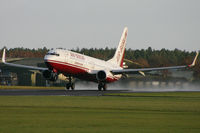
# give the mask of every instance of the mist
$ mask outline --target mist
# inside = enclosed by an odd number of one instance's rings
[[[175,92],[180,91],[185,92],[190,91],[200,91],[200,83],[198,82],[194,83],[194,82],[177,81],[175,82],[171,81],[165,82],[167,81],[134,81],[122,79],[117,82],[107,84],[107,90],[116,90],[140,92]],[[98,85],[97,83],[82,81],[77,81],[76,84],[76,90],[98,90]]]

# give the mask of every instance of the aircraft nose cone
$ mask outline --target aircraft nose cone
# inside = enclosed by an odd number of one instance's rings
[[[49,55],[45,55],[44,60],[47,61],[50,59]]]

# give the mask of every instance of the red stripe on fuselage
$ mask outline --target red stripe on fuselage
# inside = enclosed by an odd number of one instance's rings
[[[59,71],[63,73],[71,74],[75,75],[73,74],[81,74],[88,73],[86,72],[90,69],[83,67],[72,64],[64,62],[57,61],[53,60],[46,60],[45,62],[49,64],[50,66]]]
[[[53,60],[46,60],[45,62],[53,68],[67,76],[67,75],[71,75],[77,78],[88,81],[98,82],[97,78],[96,80],[96,76],[95,74],[93,75],[88,73],[88,70],[90,69],[80,66],[79,66],[72,64],[64,62],[57,61]],[[119,79],[115,77],[107,77],[106,81],[104,81],[108,83],[116,81]]]

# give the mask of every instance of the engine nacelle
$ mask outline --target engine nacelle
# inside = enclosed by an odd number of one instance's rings
[[[58,78],[58,74],[54,72],[49,70],[45,70],[44,72],[43,70],[43,76],[48,80],[52,81],[56,81]]]
[[[107,76],[107,73],[105,71],[101,70],[97,72],[96,77],[98,81],[102,81],[106,80]]]

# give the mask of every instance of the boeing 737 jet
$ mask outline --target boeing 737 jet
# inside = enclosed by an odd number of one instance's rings
[[[166,67],[152,68],[130,69],[124,69],[123,67],[123,63],[124,55],[126,44],[128,30],[126,26],[123,32],[118,46],[114,55],[110,60],[106,61],[91,57],[81,54],[67,50],[61,49],[57,49],[51,50],[45,55],[44,60],[45,63],[47,67],[46,68],[30,66],[15,64],[6,62],[5,57],[5,49],[4,49],[2,58],[2,62],[7,65],[17,67],[25,68],[33,70],[38,70],[42,72],[45,79],[52,81],[56,81],[58,78],[58,74],[62,74],[67,77],[68,77],[69,81],[66,85],[66,88],[74,90],[75,86],[74,81],[73,83],[73,78],[77,78],[83,80],[90,81],[98,83],[98,90],[106,90],[106,84],[109,83],[119,80],[122,76],[124,74],[135,74],[139,73],[144,75],[144,72],[155,71],[174,69],[189,68],[194,66],[198,55],[198,52],[196,55],[191,65],[176,66]]]

